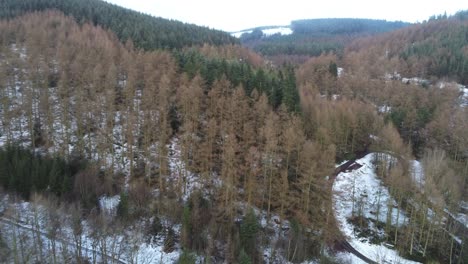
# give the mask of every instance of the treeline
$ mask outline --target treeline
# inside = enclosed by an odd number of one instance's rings
[[[296,85],[294,66],[286,65],[279,69],[275,69],[263,67],[255,67],[250,63],[241,58],[232,60],[227,60],[221,57],[213,57],[204,55],[195,49],[174,53],[179,63],[180,70],[185,73],[192,79],[199,73],[207,86],[211,87],[215,81],[225,78],[235,87],[239,86],[243,87],[247,96],[251,96],[254,89],[259,93],[265,93],[271,106],[276,109],[283,104],[287,107],[288,111],[295,112],[300,112],[299,95]]]
[[[34,154],[28,149],[24,149],[18,146],[10,146],[0,149],[0,181],[4,189],[14,191],[22,195],[25,199],[29,199],[30,195],[33,191],[41,192],[46,190],[58,196],[61,196],[70,192],[72,188],[74,174],[78,171],[78,166],[72,166],[66,163],[65,160],[58,158],[43,158],[38,154]]]
[[[233,44],[238,42],[236,39],[225,32],[208,28],[152,16],[144,14],[121,7],[99,0],[26,0],[22,1],[10,0],[5,0],[0,3],[0,18],[9,19],[25,14],[29,12],[42,11],[49,9],[55,9],[75,18],[76,21],[80,23],[89,22],[102,27],[113,31],[123,43],[130,39],[134,42],[135,46],[146,50],[163,49],[179,49],[186,46],[202,45],[206,43],[213,45]]]

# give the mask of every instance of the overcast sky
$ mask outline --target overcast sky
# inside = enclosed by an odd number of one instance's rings
[[[409,22],[421,22],[428,19],[432,15],[446,13],[450,15],[460,10],[468,10],[468,0],[389,0],[385,1],[377,0],[288,0],[279,1],[271,0],[232,0],[228,1],[218,0],[105,0],[109,2],[155,16],[177,20],[227,31],[237,31],[258,26],[273,25],[288,25],[291,20],[310,18],[363,18],[384,19],[392,21],[399,20]]]

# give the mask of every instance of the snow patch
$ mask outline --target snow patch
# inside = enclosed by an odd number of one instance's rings
[[[248,31],[243,31],[235,32],[231,33],[231,35],[237,38],[239,38],[244,34],[249,34],[253,32],[252,30],[246,30]]]
[[[276,27],[264,29],[261,30],[264,36],[267,37],[277,34],[284,35],[288,35],[293,34],[293,30],[289,27],[288,26],[284,26],[282,27]],[[241,30],[243,31],[233,32],[232,31],[231,35],[237,38],[239,38],[244,34],[249,34],[253,32],[253,30]]]
[[[109,215],[114,216],[115,216],[117,211],[117,207],[120,202],[120,196],[118,195],[114,195],[116,196],[107,197],[109,196],[101,196],[99,199],[99,206],[102,211]]]
[[[266,29],[262,30],[263,34],[266,36],[270,36],[276,34],[285,35],[289,35],[293,33],[292,29],[288,27],[276,27],[278,28],[274,28]]]
[[[422,166],[420,162],[416,160],[413,160],[411,163],[411,173],[412,179],[415,185],[422,191],[424,190],[425,181],[424,172]]]
[[[378,107],[378,112],[381,113],[389,113],[392,109],[392,107],[387,105],[383,105]]]
[[[338,77],[342,77],[342,76],[344,73],[344,68],[338,67],[337,69],[337,73]]]
[[[348,252],[338,252],[335,256],[336,260],[340,263],[353,264],[367,264],[366,262],[360,259],[360,258],[353,254]]]

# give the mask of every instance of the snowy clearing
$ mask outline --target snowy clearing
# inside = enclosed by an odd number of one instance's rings
[[[347,220],[353,216],[360,213],[367,219],[378,221],[386,221],[387,213],[391,213],[391,221],[393,225],[401,225],[405,222],[406,218],[404,213],[395,208],[396,202],[390,195],[388,190],[378,178],[375,172],[375,165],[372,163],[375,153],[366,155],[363,159],[356,160],[356,170],[349,172],[345,172],[338,174],[333,186],[333,198],[335,214],[341,231],[347,238],[352,246],[358,251],[367,257],[379,263],[386,261],[393,263],[417,263],[400,257],[397,252],[382,245],[371,244],[368,238],[359,238],[356,232],[353,224]],[[377,233],[381,232],[374,226],[374,221],[370,221],[370,227],[376,229]],[[355,263],[352,258],[351,263]]]
[[[235,32],[231,33],[231,35],[237,38],[239,38],[245,33],[249,34],[253,32],[252,30],[246,30],[248,31],[243,31]]]
[[[285,35],[289,35],[293,33],[292,29],[289,27],[276,27],[278,28],[274,28],[266,29],[262,30],[263,34],[267,36],[270,36],[276,34]]]
[[[293,34],[293,30],[290,27],[286,26],[283,26],[279,27],[275,27],[264,29],[261,30],[264,35],[264,36],[268,37],[277,34],[284,35],[288,35]],[[237,38],[239,38],[244,34],[249,34],[253,32],[253,30],[242,30],[244,31],[232,32],[231,35]]]
[[[8,248],[13,249],[19,245],[14,239],[22,239],[22,251],[29,252],[34,259],[42,259],[47,263],[52,263],[52,255],[56,255],[58,262],[66,262],[66,259],[75,259],[78,254],[94,263],[101,262],[106,259],[116,263],[176,263],[181,253],[176,244],[173,252],[164,252],[164,235],[159,235],[148,241],[143,234],[144,221],[115,232],[111,232],[112,227],[106,224],[100,228],[96,229],[86,220],[81,221],[82,231],[77,235],[73,228],[73,217],[67,213],[60,210],[67,210],[61,207],[57,213],[38,203],[11,200],[10,196],[6,195],[1,198],[0,213],[4,216],[0,217],[0,232],[7,235],[3,238]],[[100,202],[104,208],[113,208],[118,200],[118,197],[101,197]],[[172,224],[163,222],[165,227]],[[107,218],[106,222],[112,220]]]

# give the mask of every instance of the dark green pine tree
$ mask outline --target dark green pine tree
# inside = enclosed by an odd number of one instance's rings
[[[129,203],[128,194],[124,192],[123,191],[120,195],[120,201],[117,207],[117,214],[120,218],[124,220],[128,218],[129,214]]]
[[[240,252],[238,262],[239,260],[239,264],[252,264],[251,258],[249,257],[243,248],[242,248]]]
[[[187,204],[183,210],[182,229],[182,245],[184,249],[189,249],[191,245],[191,229],[192,231],[191,222],[191,212],[190,208]]]
[[[249,209],[241,225],[240,230],[240,236],[241,244],[243,248],[249,256],[253,256],[255,255],[256,247],[255,249],[256,241],[256,236],[259,230],[259,224],[254,212],[253,209]]]
[[[283,74],[279,75],[283,78],[282,79],[281,81],[284,92],[283,93],[283,99],[282,101],[290,112],[299,112],[300,110],[300,98],[299,93],[296,86],[296,81],[294,69],[291,65],[287,65],[285,68],[285,73],[283,77]]]

